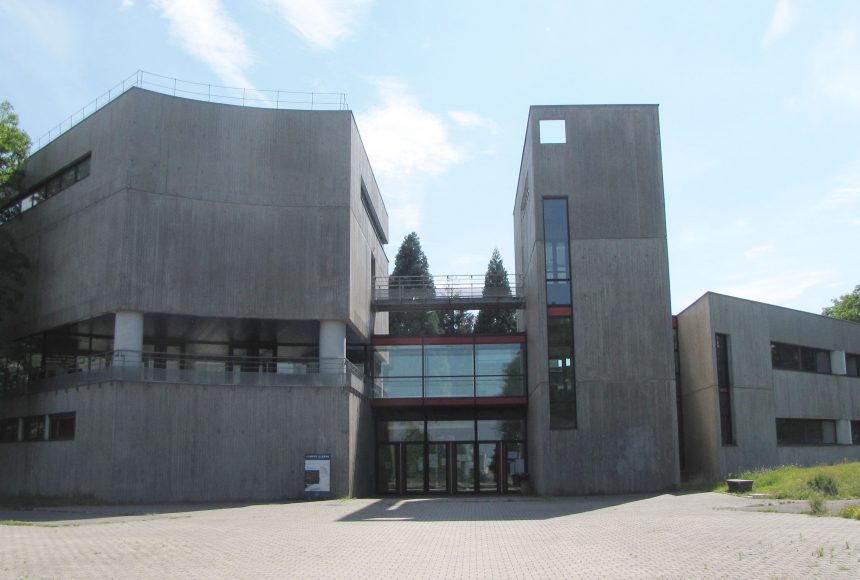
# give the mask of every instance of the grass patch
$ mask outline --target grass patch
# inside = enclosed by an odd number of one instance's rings
[[[0,522],[0,526],[34,526],[35,524],[31,522],[22,521],[14,520],[4,520]]]
[[[846,506],[840,511],[839,515],[844,518],[851,519],[860,520],[860,506]],[[846,550],[847,548],[847,541],[846,543]]]
[[[753,493],[767,494],[776,499],[809,499],[815,496],[827,495],[827,499],[849,499],[860,498],[860,462],[849,462],[839,464],[810,467],[785,466],[769,469],[747,471],[730,477],[754,480]],[[710,490],[724,493],[728,493],[726,482],[722,480]]]

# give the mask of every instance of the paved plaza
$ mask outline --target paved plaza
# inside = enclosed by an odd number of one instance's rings
[[[27,511],[0,511],[0,518],[30,525],[0,525],[0,578],[523,578],[793,578],[797,577],[860,578],[860,521],[786,513],[763,513],[752,509],[773,509],[762,502],[710,493],[701,494],[548,499],[498,498],[369,499],[224,506],[210,505],[52,508]]]

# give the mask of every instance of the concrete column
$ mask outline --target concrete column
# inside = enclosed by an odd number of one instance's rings
[[[44,434],[44,440],[46,441],[50,440],[50,415],[45,415],[45,420],[44,418],[45,423]]]
[[[837,444],[844,445],[851,445],[852,443],[851,420],[836,420],[836,434]]]
[[[140,366],[143,346],[144,316],[142,312],[136,311],[117,311],[115,317],[115,323],[113,351],[126,351],[115,355],[114,364],[135,367]]]
[[[845,351],[830,351],[831,363],[831,373],[838,375],[847,375],[847,369]]]
[[[346,357],[346,324],[342,321],[338,321],[320,320],[320,327],[319,353],[320,361],[320,373],[338,373],[343,372],[343,361]]]

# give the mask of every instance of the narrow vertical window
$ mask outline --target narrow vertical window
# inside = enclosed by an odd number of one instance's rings
[[[717,382],[719,397],[719,403],[721,430],[722,445],[734,445],[731,399],[731,381],[729,351],[729,343],[728,336],[724,334],[715,334],[716,341]]]
[[[571,305],[571,279],[570,268],[567,199],[544,199],[543,204],[547,305]]]
[[[543,206],[546,278],[548,359],[550,423],[551,430],[573,429],[577,428],[573,325],[573,312],[571,306],[571,280],[569,250],[568,211],[566,199],[543,199]]]

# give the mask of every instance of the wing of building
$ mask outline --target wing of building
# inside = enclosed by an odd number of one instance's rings
[[[449,277],[431,282],[389,278],[387,213],[351,111],[270,109],[219,104],[131,88],[30,156],[21,193],[3,207],[3,225],[31,262],[20,308],[0,323],[0,333],[19,353],[7,360],[0,411],[0,495],[88,497],[111,501],[260,500],[315,495],[519,493],[530,488],[548,495],[643,492],[673,489],[684,475],[717,475],[770,465],[860,459],[860,324],[709,293],[673,319],[671,311],[658,110],[654,105],[531,107],[513,210],[517,275],[503,285]],[[388,334],[389,312],[455,308],[518,309],[518,332],[492,335],[396,336]]]

